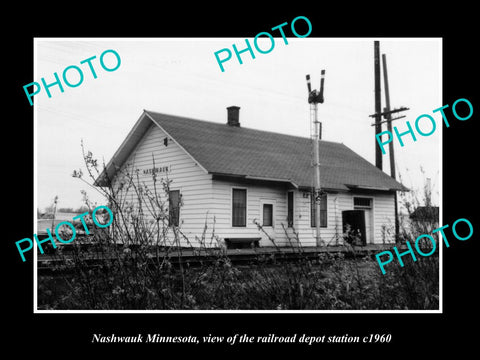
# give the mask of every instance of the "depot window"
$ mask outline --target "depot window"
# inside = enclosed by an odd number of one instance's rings
[[[180,199],[181,199],[179,190],[170,190],[169,195],[169,226],[179,226],[180,206]]]
[[[320,227],[327,227],[327,195],[328,194],[324,193],[320,196]],[[316,215],[315,197],[312,193],[310,197],[311,201],[311,227],[316,227],[316,218],[315,213]]]

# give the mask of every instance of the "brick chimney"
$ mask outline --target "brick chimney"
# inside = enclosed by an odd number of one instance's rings
[[[239,116],[239,111],[240,107],[236,106],[229,106],[231,107],[227,107],[227,124],[230,126],[240,127]]]

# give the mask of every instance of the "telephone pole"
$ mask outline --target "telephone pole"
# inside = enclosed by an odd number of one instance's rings
[[[384,80],[385,96],[386,106],[384,110],[387,123],[387,130],[392,134],[392,126],[391,122],[392,120],[391,116],[389,88],[387,68],[386,55],[382,53],[383,68]],[[390,171],[390,176],[396,180],[395,162],[394,151],[394,145],[392,140],[389,144]],[[397,192],[396,190],[394,194],[395,220],[395,241],[398,241],[399,231],[398,206]]]
[[[388,77],[387,70],[386,55],[382,53],[383,69],[384,80],[385,96],[386,106],[383,111],[386,113],[385,117],[387,121],[387,130],[392,134],[392,129],[390,107],[390,99],[389,92]],[[394,145],[392,140],[389,144],[390,171],[391,177],[396,178],[395,170],[394,149]]]
[[[380,67],[380,46],[379,41],[374,41],[374,72],[375,106],[375,134],[376,135],[382,133],[381,118],[381,100]],[[382,162],[382,154],[380,148],[377,144],[377,140],[375,136],[375,163],[376,167],[382,170],[383,167]]]
[[[379,47],[379,41],[374,41],[375,79],[375,114],[369,116],[376,119],[372,126],[375,126],[375,135],[382,133],[381,124],[385,122],[387,123],[387,130],[392,134],[392,121],[405,117],[405,115],[392,118],[391,114],[409,110],[409,108],[403,107],[392,110],[390,106],[390,100],[388,80],[387,70],[386,55],[382,53],[386,106],[383,112],[381,112],[380,84],[380,70]],[[395,161],[393,140],[389,144],[390,172],[390,176],[396,180]],[[395,218],[395,238],[397,242],[399,232],[398,205],[397,193],[396,190],[394,194]],[[376,136],[375,138],[376,167],[382,170],[382,155],[379,145],[378,147]],[[381,121],[382,115],[385,119],[385,121]]]

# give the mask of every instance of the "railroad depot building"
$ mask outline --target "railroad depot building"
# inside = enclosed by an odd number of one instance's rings
[[[301,246],[316,246],[315,208],[312,193],[313,178],[312,153],[312,139],[240,127],[238,106],[232,106],[227,109],[227,121],[223,124],[164,114],[145,110],[97,180],[96,186],[107,186],[107,179],[111,179],[113,185],[120,180],[120,170],[133,165],[145,186],[153,186],[153,171],[158,178],[166,176],[171,180],[169,205],[176,210],[170,212],[170,226],[178,226],[194,246],[195,238],[203,233],[206,221],[210,231],[214,224],[215,234],[231,248],[245,242],[263,247],[274,245],[269,237],[279,246],[288,246],[297,233]],[[323,245],[342,245],[344,240],[342,235],[347,225],[360,231],[360,245],[394,242],[395,192],[407,190],[404,186],[341,143],[320,140],[319,149],[322,193],[320,203],[320,234]],[[260,230],[255,222],[261,225],[264,231]]]

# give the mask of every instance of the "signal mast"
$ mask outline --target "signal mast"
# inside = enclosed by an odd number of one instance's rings
[[[320,246],[322,242],[320,238],[320,203],[321,199],[320,174],[319,145],[319,141],[321,137],[321,124],[318,120],[318,103],[322,104],[324,101],[323,91],[324,87],[325,70],[321,70],[320,90],[312,90],[311,87],[310,75],[306,75],[308,94],[308,102],[310,105],[310,114],[311,126],[313,123],[313,128],[311,132],[311,137],[313,141],[313,151],[314,155],[313,159],[314,175],[314,191],[312,195],[315,202],[315,216],[316,238],[316,246]]]

